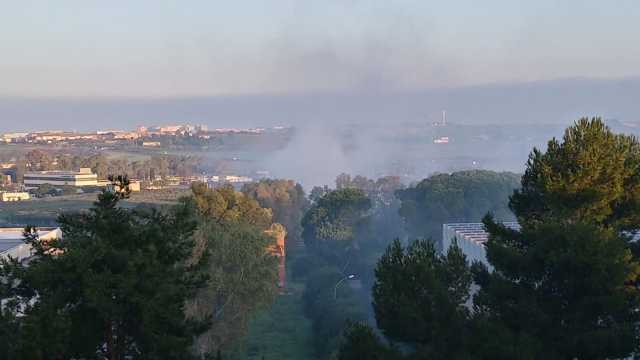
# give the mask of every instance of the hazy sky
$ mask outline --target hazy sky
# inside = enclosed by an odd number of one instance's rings
[[[77,0],[35,1],[0,1],[0,95],[43,96],[176,96],[333,91],[347,92],[386,91],[573,77],[620,77],[640,75],[640,2],[636,0],[546,0],[524,1],[508,0],[460,1],[394,0],[222,1],[204,0],[160,1],[117,1]]]

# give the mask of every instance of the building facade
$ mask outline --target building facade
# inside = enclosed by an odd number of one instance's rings
[[[98,182],[97,175],[93,173],[90,168],[81,168],[79,172],[67,171],[52,171],[30,172],[24,174],[24,186],[33,188],[45,184],[61,186],[98,186]]]
[[[29,193],[25,192],[0,192],[0,201],[5,202],[21,201],[30,199],[30,197]]]
[[[469,262],[479,261],[491,268],[486,258],[486,252],[485,245],[488,240],[488,234],[485,229],[483,223],[451,223],[447,224],[443,224],[442,247],[443,254],[447,252],[451,245],[455,243],[459,246]],[[504,222],[503,225],[514,230],[520,230],[520,225],[516,222]]]

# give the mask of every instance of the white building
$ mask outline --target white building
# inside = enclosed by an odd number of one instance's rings
[[[72,186],[98,186],[98,182],[97,175],[91,172],[91,168],[81,168],[79,172],[67,171],[46,171],[25,173],[24,178],[24,185],[27,187],[34,188],[44,184],[47,184],[61,186],[67,185]]]
[[[23,243],[23,228],[0,228],[0,258],[6,258],[11,257],[16,259],[19,261],[25,260],[33,255],[33,251],[30,245]],[[45,241],[50,240],[62,238],[62,231],[58,228],[39,228],[38,233],[40,239]]]
[[[6,133],[8,134],[4,134],[0,135],[0,141],[3,142],[9,143],[26,138],[28,135],[28,133]]]
[[[30,197],[29,193],[25,192],[0,192],[0,201],[3,202],[8,202],[17,201],[28,200],[31,198]]]
[[[466,256],[469,262],[479,261],[491,268],[486,258],[486,252],[485,245],[488,240],[488,234],[485,229],[483,223],[452,223],[448,224],[443,224],[442,249],[443,253],[446,253],[451,245],[456,242]],[[504,222],[503,225],[514,230],[520,230],[520,225],[516,222]]]
[[[251,182],[254,180],[252,178],[245,176],[238,176],[232,175],[228,175],[224,177],[224,181],[226,182],[233,183],[246,183]]]

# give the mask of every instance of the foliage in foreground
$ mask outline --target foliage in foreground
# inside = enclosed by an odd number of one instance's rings
[[[194,185],[193,196],[182,199],[177,205],[162,211],[144,208],[132,210],[119,206],[119,198],[128,196],[126,191],[102,192],[91,211],[61,215],[59,220],[64,236],[61,240],[42,242],[31,227],[25,235],[37,254],[27,265],[6,261],[0,268],[0,298],[9,299],[0,315],[0,358],[21,359],[186,359],[206,357],[226,350],[243,335],[248,319],[255,310],[271,301],[275,295],[277,270],[276,261],[266,250],[275,240],[264,231],[271,226],[271,213],[249,198],[227,187],[211,191],[203,185]],[[120,183],[126,182],[126,176],[113,179]]]
[[[188,359],[193,337],[206,328],[207,319],[198,322],[186,319],[184,311],[184,303],[205,285],[206,274],[202,271],[206,261],[189,262],[195,244],[191,236],[196,226],[187,207],[178,207],[166,214],[155,211],[126,210],[118,207],[119,194],[103,192],[90,212],[61,216],[59,220],[65,238],[45,243],[40,241],[34,229],[27,229],[25,236],[36,251],[36,256],[26,267],[17,263],[3,263],[2,270],[6,280],[3,294],[12,300],[3,313],[3,318],[13,317],[10,322],[14,330],[9,346],[1,355],[8,359],[68,359],[72,358],[141,359],[161,358],[166,359]]]
[[[625,358],[636,352],[640,344],[638,329],[640,296],[638,285],[640,270],[635,244],[626,231],[640,229],[637,213],[640,179],[637,175],[640,150],[635,138],[611,133],[599,119],[581,119],[565,133],[562,143],[552,139],[546,154],[534,149],[522,180],[522,189],[515,192],[509,204],[523,227],[519,232],[498,224],[490,215],[483,219],[489,235],[487,258],[492,270],[479,263],[468,266],[464,257],[458,255],[454,266],[433,266],[446,263],[457,251],[454,245],[446,256],[436,254],[419,242],[405,251],[397,244],[390,246],[378,265],[374,297],[376,316],[379,327],[389,340],[402,344],[408,359],[549,359],[556,360]],[[453,294],[468,294],[468,272],[473,274],[476,291],[470,304]],[[341,349],[357,348],[349,337]]]
[[[261,207],[254,199],[234,190],[231,186],[214,189],[208,189],[205,184],[197,184],[192,187],[193,197],[183,199],[183,203],[195,208],[199,226],[194,235],[196,242],[194,260],[208,259],[207,273],[209,277],[205,287],[199,290],[194,298],[187,302],[187,315],[199,320],[210,319],[210,327],[196,339],[195,353],[206,353],[221,349],[225,351],[229,349],[246,334],[247,324],[253,313],[271,303],[276,295],[277,273],[277,260],[266,251],[276,241],[264,232],[272,225],[271,211]]]
[[[438,174],[428,177],[414,186],[401,190],[396,193],[401,202],[399,213],[405,221],[410,238],[440,239],[442,232],[442,224],[453,222],[476,222],[488,212],[493,213],[499,220],[510,220],[514,217],[507,205],[507,200],[510,194],[519,186],[518,182],[519,178],[517,174],[506,172],[496,172],[485,170],[471,170],[455,172],[450,174]]]

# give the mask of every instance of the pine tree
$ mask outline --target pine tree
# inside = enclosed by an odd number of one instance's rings
[[[193,337],[206,328],[206,323],[186,319],[184,308],[186,300],[194,296],[195,292],[204,285],[207,276],[202,272],[205,262],[189,263],[194,245],[192,234],[196,226],[191,208],[180,206],[167,213],[150,210],[128,210],[119,206],[122,192],[103,192],[89,213],[63,214],[58,220],[64,235],[62,239],[44,243],[31,228],[26,231],[27,240],[35,249],[36,255],[27,268],[15,263],[15,270],[20,273],[20,295],[26,310],[21,322],[20,344],[27,344],[19,349],[17,358],[95,358],[97,354],[110,360],[162,358],[167,359],[190,359]]]

